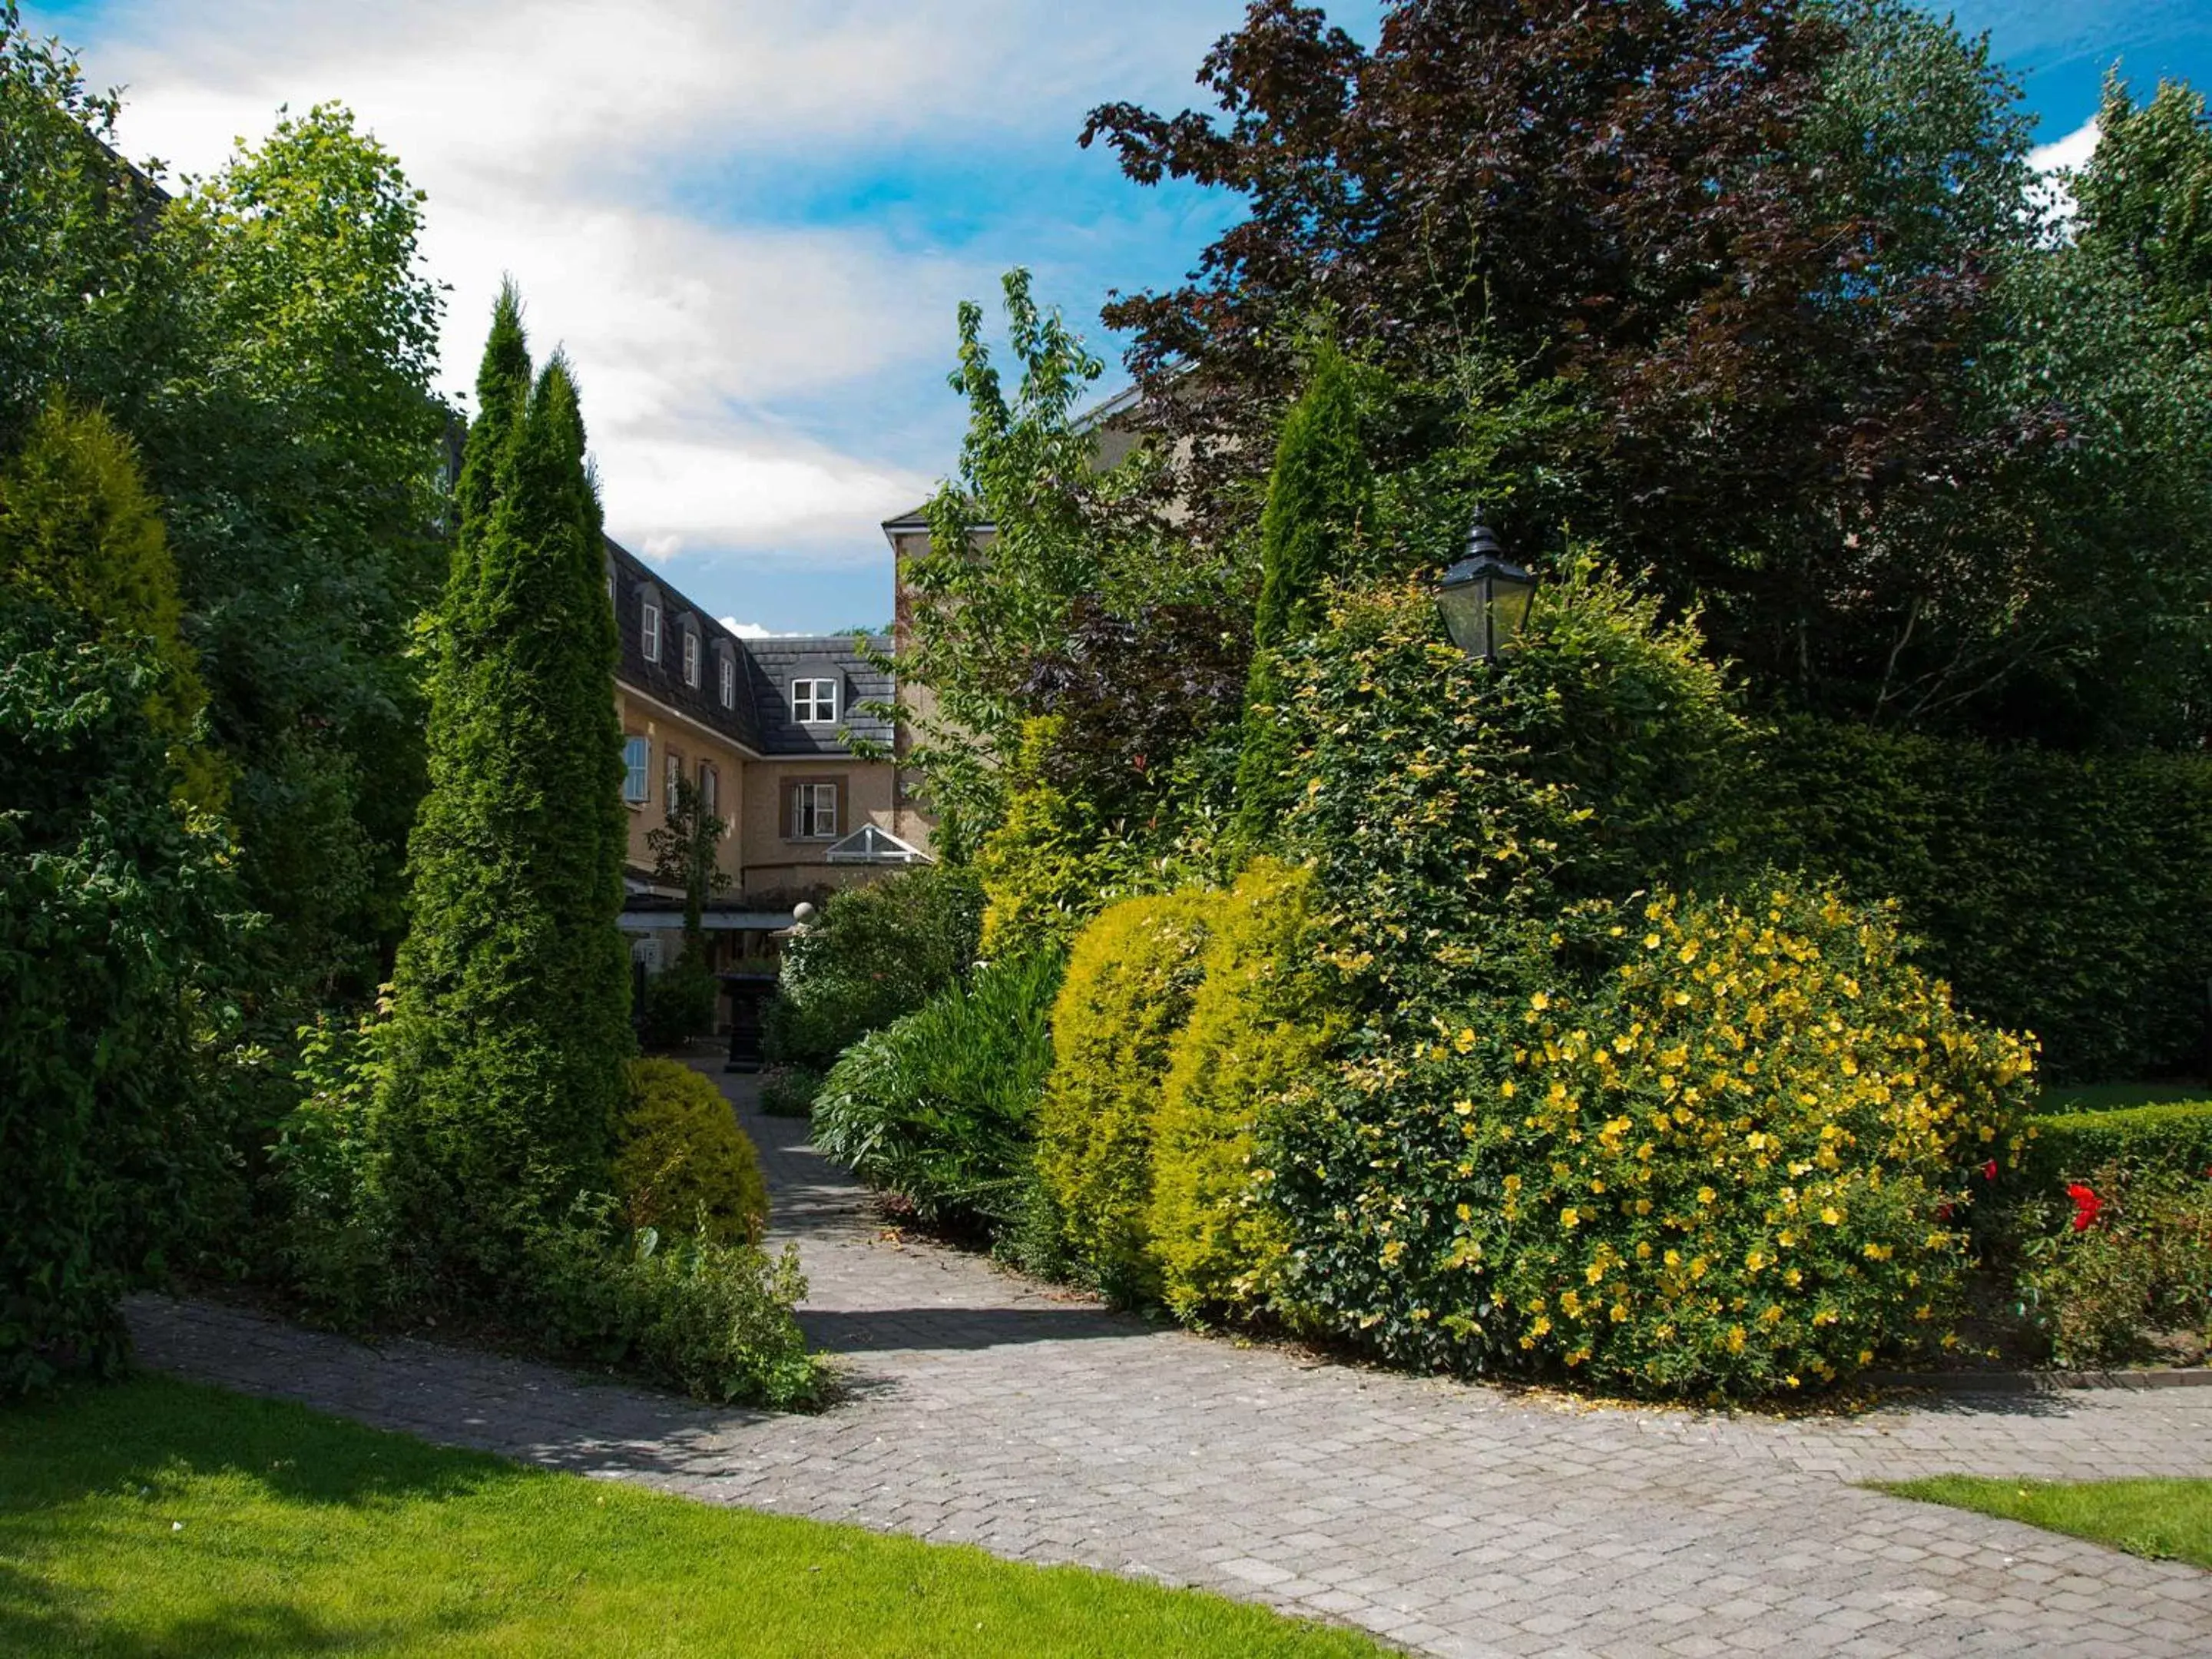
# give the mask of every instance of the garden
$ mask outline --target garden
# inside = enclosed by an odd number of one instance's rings
[[[2190,88],[2108,82],[2096,149],[2056,201],[2032,164],[2019,88],[1982,42],[1903,4],[1395,7],[1371,49],[1288,0],[1260,0],[1200,68],[1221,116],[1103,105],[1084,127],[1138,187],[1192,179],[1241,204],[1182,287],[1114,299],[1135,396],[1085,414],[1105,367],[1020,270],[957,320],[967,438],[901,586],[899,763],[934,826],[933,863],[837,893],[783,952],[761,1091],[910,1225],[1158,1318],[1402,1369],[1668,1401],[1796,1403],[1901,1371],[2198,1368],[2212,1334],[2212,121]],[[318,105],[172,195],[116,154],[117,103],[0,9],[0,1240],[1,1536],[0,1631],[27,1650],[222,1651],[253,1643],[424,1650],[495,1629],[520,1652],[625,1639],[643,1606],[671,1616],[669,1651],[745,1631],[760,1650],[958,1649],[978,1629],[1017,1651],[1365,1652],[1359,1641],[1196,1597],[586,1485],[130,1373],[129,1294],[183,1286],[355,1334],[423,1331],[613,1372],[713,1404],[815,1410],[837,1380],[799,1328],[800,1261],[774,1245],[760,1161],[712,1079],[638,1041],[696,1031],[714,993],[696,950],[634,1011],[620,914],[626,836],[600,504],[576,374],[532,350],[514,286],[496,303],[467,416],[434,391],[443,289],[422,268],[422,197],[343,106]],[[2204,1557],[2203,1493],[1960,1482],[1911,1493]],[[696,940],[722,825],[686,798],[654,846]]]

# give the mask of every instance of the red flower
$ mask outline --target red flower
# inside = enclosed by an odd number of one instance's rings
[[[1998,1164],[1996,1159],[1990,1159],[1983,1165],[1982,1171],[1985,1181],[1994,1183],[1998,1176]]]
[[[1937,1206],[1935,1213],[1938,1221],[1949,1222],[1953,1213],[1953,1206],[1947,1201]]]
[[[2067,1191],[2075,1207],[2072,1225],[2075,1231],[2086,1231],[2094,1221],[2103,1206],[2103,1200],[2087,1185],[2078,1183],[2069,1184]]]

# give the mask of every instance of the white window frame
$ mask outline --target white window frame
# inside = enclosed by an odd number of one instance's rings
[[[683,670],[684,683],[689,686],[696,688],[700,683],[701,638],[696,629],[688,627],[683,630]]]
[[[719,682],[720,702],[725,708],[734,708],[736,674],[734,657],[726,648],[718,653]]]
[[[641,805],[648,799],[650,789],[652,744],[649,738],[629,733],[624,739],[625,774],[623,792],[623,801],[633,805]]]
[[[684,777],[683,759],[673,749],[664,750],[663,784],[663,802],[665,811],[672,812],[677,800],[677,787]]]
[[[795,678],[791,684],[791,702],[794,720],[802,725],[836,725],[840,714],[840,685],[836,678]]]
[[[699,766],[698,787],[702,809],[708,816],[719,816],[719,773],[712,763],[702,761]]]
[[[795,841],[830,841],[837,838],[842,786],[836,781],[811,781],[793,783],[790,807],[789,838]]]
[[[662,612],[660,605],[653,599],[647,598],[642,601],[641,628],[641,646],[644,661],[657,665],[661,659]]]

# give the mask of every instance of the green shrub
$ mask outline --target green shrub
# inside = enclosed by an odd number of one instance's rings
[[[832,895],[815,923],[785,943],[777,995],[763,1012],[763,1054],[770,1062],[826,1069],[854,1041],[913,1011],[967,973],[975,957],[983,900],[975,876],[958,867],[925,866]]]
[[[371,1325],[401,1298],[394,1277],[393,1219],[381,1182],[380,1146],[374,1121],[374,1102],[381,1084],[385,1009],[343,1024],[324,1018],[297,1032],[301,1049],[294,1075],[301,1097],[280,1123],[268,1157],[269,1181],[274,1190],[273,1230],[276,1266],[283,1282],[310,1318],[347,1330]]]
[[[1313,872],[1264,859],[1253,863],[1212,908],[1211,935],[1188,1022],[1173,1041],[1152,1139],[1151,1247],[1165,1302],[1182,1317],[1259,1305],[1288,1239],[1280,1218],[1269,1205],[1253,1158],[1255,1127],[1261,1115],[1311,1079],[1344,1026],[1341,979],[1322,961],[1310,917]]]
[[[583,1199],[561,1223],[538,1224],[526,1237],[526,1271],[514,1293],[515,1308],[557,1346],[675,1387],[707,1403],[802,1407],[818,1400],[828,1381],[822,1362],[810,1352],[793,1311],[807,1290],[793,1248],[774,1258],[752,1244],[720,1243],[707,1236],[623,1229],[615,1222],[613,1201]]]
[[[61,1369],[117,1370],[129,1346],[118,1301],[125,1290],[156,1279],[232,1219],[241,1206],[228,1146],[233,1096],[224,1073],[247,935],[228,845],[216,826],[174,803],[170,735],[147,712],[165,690],[167,670],[149,646],[94,642],[84,621],[0,586],[0,1396],[48,1384]]]
[[[1960,1002],[1980,1017],[2038,1033],[2052,1076],[2063,1081],[2157,1074],[2196,1057],[2205,1035],[2204,986],[2212,976],[2212,934],[2197,922],[2212,905],[2212,759],[2199,754],[2066,755],[2026,745],[2006,747],[1802,719],[1784,721],[1761,744],[1762,848],[1776,862],[1842,878],[1856,895],[1896,897],[1924,965],[1954,985]]]
[[[2030,1121],[2033,1136],[2024,1163],[2021,1187],[2034,1200],[2048,1199],[2071,1181],[2083,1179],[2091,1171],[2113,1165],[2133,1170],[2166,1170],[2198,1176],[2212,1170],[2212,1102],[2191,1102],[2034,1116]]]
[[[618,1140],[613,1170],[626,1221],[634,1229],[650,1227],[673,1233],[698,1233],[717,1243],[758,1241],[767,1228],[769,1202],[755,1149],[737,1122],[730,1103],[709,1079],[676,1060],[646,1059],[629,1063],[630,1096]]]
[[[965,983],[947,987],[923,1007],[855,1043],[823,1079],[813,1107],[814,1144],[869,1182],[902,1197],[922,1219],[933,1223],[979,1223],[996,1231],[1016,1218],[1027,1182],[1038,1099],[1052,1055],[1048,1021],[1063,963],[1057,951],[1041,951],[979,967]]]
[[[2158,1334],[2189,1333],[2200,1346],[2212,1340],[2212,1180],[2199,1173],[2118,1164],[2087,1170],[2075,1185],[2082,1196],[2042,1201],[2036,1206],[2041,1225],[2027,1248],[2021,1287],[2024,1310],[2049,1341],[2054,1359],[2069,1367],[2119,1364],[2147,1356]]]
[[[1065,726],[1060,718],[1030,718],[1022,726],[1020,747],[1007,771],[1006,805],[1002,818],[978,848],[974,862],[987,899],[980,946],[987,956],[1042,947],[1063,948],[1083,922],[1103,905],[1116,882],[1109,829],[1085,792],[1055,777],[1052,763]]]
[[[1282,650],[1285,714],[1297,750],[1284,845],[1316,863],[1322,929],[1364,982],[1370,1005],[1412,1030],[1455,1014],[1470,994],[1534,992],[1553,986],[1565,962],[1602,959],[1608,904],[1662,879],[1686,883],[1726,872],[1740,852],[1736,830],[1751,734],[1692,625],[1661,621],[1656,604],[1582,562],[1539,588],[1527,629],[1494,664],[1468,658],[1449,643],[1425,587],[1339,595],[1327,633]]]
[[[770,1116],[804,1118],[809,1115],[823,1082],[822,1073],[804,1066],[780,1065],[768,1067],[761,1074],[758,1100],[761,1112]]]
[[[676,1048],[713,1033],[720,991],[718,981],[702,958],[687,950],[667,969],[646,979],[642,1010],[642,1034],[645,1042],[658,1048]]]
[[[1128,1300],[1157,1294],[1159,1285],[1150,1251],[1152,1134],[1174,1038],[1184,1024],[1200,980],[1212,894],[1188,890],[1124,901],[1103,911],[1077,936],[1052,1016],[1053,1063],[1039,1113],[1037,1158],[1040,1178],[1073,1258],[1109,1293]]]
[[[2032,1049],[1956,1014],[1945,989],[1908,963],[1891,917],[1778,883],[1741,903],[1653,897],[1615,947],[1619,966],[1583,988],[1472,1005],[1462,1023],[1397,1040],[1349,1062],[1317,1100],[1274,1119],[1265,1150],[1294,1242],[1280,1294],[1300,1310],[1400,1361],[1428,1367],[1562,1370],[1638,1395],[1751,1396],[1844,1377],[1899,1345],[1948,1338],[1947,1313],[1971,1256],[1962,1213],[1970,1163],[2017,1156],[2016,1115],[2030,1088]]]

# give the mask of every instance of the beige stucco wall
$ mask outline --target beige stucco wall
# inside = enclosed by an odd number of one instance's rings
[[[746,896],[766,895],[823,886],[842,886],[883,873],[877,866],[830,866],[824,860],[829,840],[792,840],[786,816],[785,785],[799,781],[835,781],[841,785],[839,838],[870,823],[915,843],[915,813],[896,811],[894,769],[887,761],[863,761],[842,755],[752,762],[748,764],[743,815],[738,822]]]
[[[742,836],[736,830],[744,822],[749,790],[746,775],[749,764],[743,751],[704,727],[632,695],[618,684],[615,700],[625,738],[643,735],[653,744],[648,764],[648,799],[641,805],[626,803],[629,831],[628,862],[637,868],[651,870],[654,860],[646,836],[665,823],[665,757],[672,750],[682,758],[686,776],[696,785],[702,763],[712,763],[718,775],[718,812],[733,830],[724,840],[719,862],[736,889],[744,876]]]

